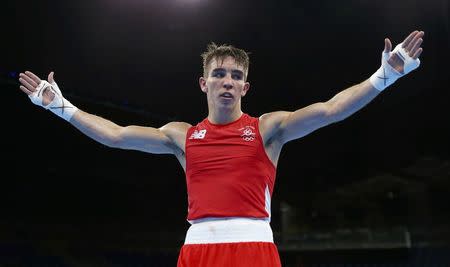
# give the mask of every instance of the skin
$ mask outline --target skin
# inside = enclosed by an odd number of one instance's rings
[[[292,112],[286,111],[280,111],[263,114],[259,118],[260,122],[259,129],[263,139],[266,152],[276,167],[282,146],[292,140],[300,138],[324,126],[343,120],[366,105],[377,96],[380,92],[373,87],[368,79],[340,92],[329,100],[325,102],[316,103]],[[171,122],[159,128],[136,126],[137,125],[122,126],[101,117],[79,110],[73,116],[70,121],[72,125],[89,137],[107,146],[124,149],[130,149],[157,154],[172,154],[176,156],[184,170],[186,166],[185,155],[185,142],[187,130],[191,125],[184,122]],[[227,57],[222,61],[212,60],[208,67],[208,76],[199,78],[200,89],[206,94],[208,105],[208,118],[211,123],[218,124],[225,124],[236,120],[242,115],[241,100],[246,94],[250,88],[250,83],[244,80],[244,74],[249,70],[244,70],[242,66],[238,65],[232,57]],[[417,59],[422,52],[423,31],[412,31],[403,42],[403,47],[413,59]],[[32,94],[41,82],[40,78],[29,70],[19,75],[20,89],[27,95]],[[387,62],[394,68],[402,74],[404,69],[404,63],[396,54],[392,54]],[[43,92],[43,104],[46,105],[52,101],[54,96],[50,89]],[[389,52],[393,49],[390,40],[385,38],[384,52]],[[47,79],[50,83],[54,82],[54,73],[50,72]],[[222,97],[225,92],[231,94],[230,98]]]

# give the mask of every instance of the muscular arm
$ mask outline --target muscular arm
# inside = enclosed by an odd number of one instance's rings
[[[164,154],[162,153],[174,154],[178,157],[184,154],[184,146],[186,133],[190,125],[186,123],[178,122],[172,122],[167,124],[160,128],[136,126],[133,125],[124,127],[98,116],[83,111],[77,108],[63,97],[61,92],[53,77],[53,71],[49,74],[48,79],[50,83],[43,81],[32,72],[27,71],[24,73],[20,73],[20,89],[29,96],[34,104],[45,107],[54,113],[70,122],[75,127],[90,138],[107,146],[117,148],[138,150],[151,153]]]
[[[287,142],[304,136],[320,128],[330,124],[344,119],[359,110],[366,105],[377,96],[380,92],[373,87],[368,80],[353,86],[342,91],[326,102],[315,103],[304,108],[291,112],[286,112],[282,111],[266,114],[261,117],[263,126],[271,127],[271,133],[266,129],[266,136],[273,136],[279,139],[283,144]]]
[[[400,77],[417,67],[419,62],[418,58],[422,51],[421,44],[424,33],[421,31],[414,31],[391,53],[392,46],[389,39],[385,38],[385,47],[382,55],[383,59],[382,67],[369,79],[342,91],[326,102],[317,103],[292,112],[279,111],[263,115],[260,119],[261,123],[260,129],[266,143],[278,143],[280,146],[288,141],[302,137],[322,127],[344,119],[362,108],[375,98],[384,88]],[[388,81],[388,85],[383,86],[382,80]],[[390,76],[385,76],[383,71],[390,72]],[[378,86],[376,89],[374,83]]]
[[[189,125],[185,123],[177,122],[172,122],[167,124],[160,128],[146,127],[132,125],[123,127],[101,117],[87,113],[79,109],[71,119],[70,123],[83,133],[98,142],[110,147],[125,149],[130,149],[159,154],[176,154],[178,150],[182,149],[179,144],[183,139],[185,135],[185,131]]]

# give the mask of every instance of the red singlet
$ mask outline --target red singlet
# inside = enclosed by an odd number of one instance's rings
[[[265,151],[263,141],[259,132],[259,120],[244,113],[238,120],[224,125],[211,124],[207,119],[188,129],[186,140],[186,171],[188,202],[188,220],[191,221],[209,217],[233,217],[270,218],[270,205],[275,179],[276,171],[275,167],[268,157]]]

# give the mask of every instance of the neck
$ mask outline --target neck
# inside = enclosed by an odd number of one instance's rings
[[[240,109],[225,109],[215,110],[213,109],[209,111],[208,118],[209,121],[214,124],[226,124],[235,121],[240,118],[243,113]]]

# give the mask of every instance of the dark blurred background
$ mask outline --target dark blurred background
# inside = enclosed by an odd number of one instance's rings
[[[199,90],[198,79],[202,74],[201,54],[209,42],[232,44],[251,52],[249,79],[252,88],[243,101],[243,111],[254,116],[277,110],[291,111],[319,101],[326,101],[341,90],[366,79],[379,67],[384,37],[390,38],[394,46],[416,29],[425,31],[420,68],[400,79],[365,108],[344,121],[331,125],[286,145],[281,153],[272,205],[272,226],[284,266],[450,266],[450,156],[449,67],[450,56],[449,4],[447,0],[411,1],[401,0],[383,3],[378,1],[280,1],[170,0],[8,1],[2,3],[0,19],[2,23],[0,82],[2,93],[2,173],[0,185],[0,266],[175,266],[178,252],[189,224],[186,220],[187,200],[184,173],[174,156],[110,149],[84,136],[66,122],[32,103],[18,88],[17,74],[29,69],[44,79],[51,70],[65,97],[82,109],[109,119],[121,125],[135,124],[159,127],[171,121],[184,121],[195,124],[207,116],[206,96]]]

